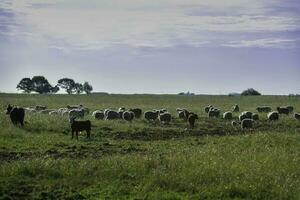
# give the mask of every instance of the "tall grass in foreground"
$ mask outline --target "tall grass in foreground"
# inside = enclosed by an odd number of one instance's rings
[[[141,144],[145,149],[143,154],[132,154],[104,156],[98,159],[72,159],[68,158],[58,159],[43,157],[20,161],[9,162],[1,165],[0,172],[1,181],[0,188],[3,193],[16,198],[21,197],[40,198],[47,197],[85,199],[83,198],[118,199],[136,198],[141,199],[172,199],[176,198],[199,199],[297,199],[299,194],[300,178],[299,166],[300,162],[300,154],[299,135],[285,135],[277,133],[262,133],[255,135],[232,136],[222,137],[209,136],[202,138],[193,137],[169,143],[165,141],[154,144]]]

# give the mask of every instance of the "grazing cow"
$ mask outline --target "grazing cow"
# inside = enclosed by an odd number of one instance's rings
[[[239,112],[240,110],[239,106],[236,104],[232,107],[232,112]]]
[[[294,114],[294,118],[300,121],[300,114],[296,113]]]
[[[184,110],[183,108],[176,108],[177,113]]]
[[[91,126],[91,122],[90,120],[82,121],[75,121],[75,117],[74,117],[70,119],[72,134],[72,140],[74,137],[74,131],[76,134],[76,138],[78,141],[78,133],[82,131],[86,131],[87,132],[87,136],[88,140],[90,138]]]
[[[256,110],[260,113],[264,112],[267,113],[272,111],[272,108],[268,106],[259,106],[261,107],[257,107]]]
[[[279,113],[275,111],[268,113],[268,115],[267,116],[270,121],[274,121],[279,120]]]
[[[130,111],[126,111],[122,114],[122,118],[123,120],[131,122],[134,118],[135,117],[134,112]]]
[[[185,117],[185,112],[183,111],[178,111],[178,117],[181,119],[185,119],[183,120],[187,119]]]
[[[254,120],[252,119],[246,118],[247,119],[243,119],[241,122],[241,128],[243,129],[252,128],[253,126]]]
[[[209,113],[209,111],[214,107],[211,105],[207,106],[204,108],[205,113]]]
[[[153,121],[157,120],[157,119],[159,115],[159,111],[154,111],[156,112],[152,111],[146,111],[144,114],[145,119],[149,121]]]
[[[81,105],[67,105],[67,108],[68,110],[79,109],[84,111],[84,114],[89,114],[89,108],[85,107],[84,106],[80,104]]]
[[[129,110],[129,111],[133,112],[136,118],[140,118],[142,114],[142,110],[139,108],[134,108]]]
[[[233,116],[232,112],[228,112],[230,111],[223,113],[223,119],[230,120],[234,117]]]
[[[287,108],[283,107],[277,107],[277,110],[279,114],[284,114],[288,115],[290,112],[291,111]]]
[[[9,114],[11,120],[14,125],[21,124],[19,125],[24,126],[25,110],[23,108],[13,107],[10,105],[8,105],[6,114]]]
[[[218,109],[213,109],[215,108],[211,109],[208,113],[209,118],[216,117],[217,119],[220,115],[220,110]]]
[[[178,114],[178,116],[180,119],[184,119],[186,122],[188,119],[189,111],[186,109],[181,108],[177,108],[176,110]]]
[[[117,110],[120,112],[121,110],[121,112],[125,112],[126,110],[126,108],[125,107],[121,107]]]
[[[167,124],[169,124],[171,121],[172,117],[170,113],[166,112],[164,113],[160,113],[158,116],[158,120],[159,118],[160,122]]]
[[[38,105],[36,105],[34,109],[37,111],[47,110],[46,109],[48,108],[46,106]]]
[[[188,121],[190,126],[190,128],[194,128],[195,127],[195,123],[196,119],[199,119],[197,114],[191,113],[190,113],[188,117]]]
[[[108,110],[106,113],[105,120],[113,120],[120,119],[120,116],[119,112],[111,110]]]
[[[93,112],[92,115],[93,115],[95,119],[103,120],[105,117],[104,112],[100,110],[97,110]]]
[[[242,112],[239,116],[239,120],[242,121],[244,119],[252,119],[252,117],[253,113],[249,111],[246,111]]]

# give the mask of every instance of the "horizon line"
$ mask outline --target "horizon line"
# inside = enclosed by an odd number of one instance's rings
[[[91,94],[87,94],[83,93],[84,94],[80,94],[56,93],[47,93],[43,94],[35,93],[26,93],[10,92],[6,92],[0,91],[1,96],[3,94],[22,95],[71,95],[69,96],[74,95],[74,96],[81,95],[171,95],[191,97],[194,96],[228,96],[232,97],[251,96],[292,96],[299,97],[300,95],[300,94],[297,93],[293,94],[270,94],[252,95],[240,95],[240,93],[237,95],[230,96],[229,94],[219,94],[215,93],[211,94],[205,93],[201,93],[197,94],[195,93],[191,95],[186,95],[188,94],[181,95],[178,93],[118,93],[100,92],[91,92]]]

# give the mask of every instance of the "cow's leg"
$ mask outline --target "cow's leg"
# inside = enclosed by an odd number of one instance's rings
[[[74,137],[74,130],[72,130],[72,140]]]
[[[76,138],[78,141],[78,134],[79,134],[77,130],[76,132]]]
[[[87,138],[90,139],[90,130],[85,131],[87,132]]]

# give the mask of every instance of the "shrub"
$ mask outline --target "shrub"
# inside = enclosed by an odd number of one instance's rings
[[[256,90],[252,88],[250,88],[246,90],[241,93],[242,96],[258,96],[262,94],[260,93]]]

